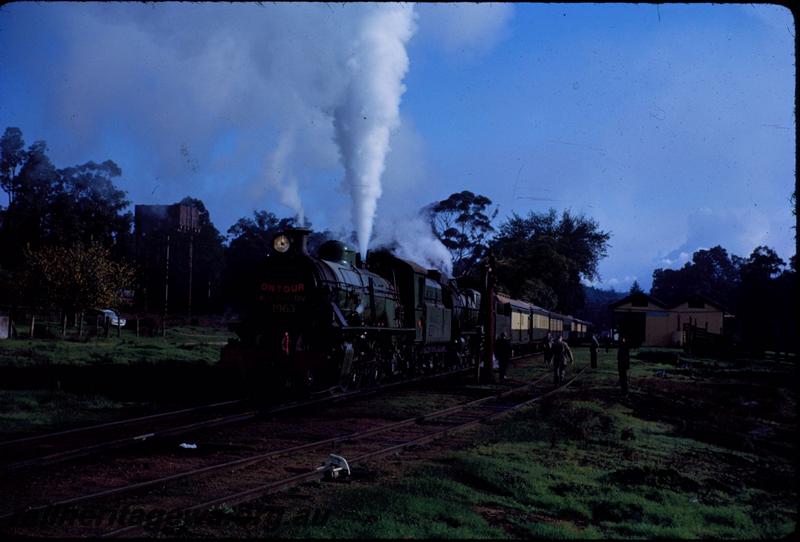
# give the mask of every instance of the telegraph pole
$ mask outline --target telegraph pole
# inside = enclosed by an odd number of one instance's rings
[[[163,313],[162,328],[162,336],[166,336],[166,320],[168,312],[168,301],[169,279],[169,269],[170,247],[170,236],[167,232],[166,239],[166,249],[165,272],[164,309]]]
[[[189,261],[188,259],[189,266],[188,289],[188,313],[189,325],[191,325],[192,311],[192,299],[193,275],[192,271],[193,267],[193,242],[194,230],[190,230],[189,239]]]
[[[482,383],[494,383],[493,372],[494,346],[495,326],[495,307],[494,292],[495,272],[496,262],[493,253],[490,251],[487,256],[484,266],[484,275],[485,295],[484,310],[485,334],[484,338],[485,350],[485,354],[480,379]]]

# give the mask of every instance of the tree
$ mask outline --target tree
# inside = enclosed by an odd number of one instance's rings
[[[779,324],[790,315],[779,309],[785,304],[784,295],[792,295],[790,282],[777,281],[785,262],[770,247],[760,246],[755,248],[751,254],[741,265],[741,283],[738,294],[737,313],[741,335],[746,345],[752,350],[758,353],[763,352],[767,347],[774,346],[778,339]],[[784,284],[788,291],[779,290],[779,284]]]
[[[644,292],[637,280],[634,280],[634,281],[629,291],[629,295],[637,295],[644,294]]]
[[[560,216],[552,209],[546,213],[529,213],[525,219],[515,214],[500,226],[498,236],[490,243],[497,260],[498,283],[513,296],[525,299],[543,307],[571,314],[584,303],[583,279],[592,280],[597,278],[597,266],[601,258],[605,257],[610,234],[601,230],[594,220],[583,215],[573,215],[565,209]]]
[[[100,164],[93,162],[58,170],[48,158],[46,142],[36,141],[25,151],[21,131],[16,128],[7,128],[0,142],[0,184],[8,196],[9,206],[0,211],[0,264],[11,270],[18,269],[23,264],[23,249],[28,246],[35,249],[44,245],[86,243],[93,239],[108,247],[112,247],[117,258],[127,255],[130,242],[131,214],[125,210],[129,203],[125,198],[125,192],[116,188],[112,179],[121,175],[121,169],[110,159]]]
[[[8,127],[0,140],[0,186],[6,193],[8,197],[9,203],[13,202],[17,176],[20,168],[25,159],[24,144],[21,129],[14,127]]]
[[[100,164],[91,161],[84,164],[59,170],[48,220],[49,243],[68,244],[87,241],[93,239],[108,247],[129,240],[133,214],[124,210],[131,204],[125,197],[127,193],[114,186],[112,178],[121,176],[122,171],[113,161],[108,160]]]
[[[6,165],[3,181],[3,187],[9,195],[9,206],[3,211],[2,228],[0,235],[0,263],[11,269],[19,268],[23,260],[23,251],[26,246],[39,247],[47,236],[48,216],[52,200],[57,191],[56,182],[58,178],[58,172],[46,154],[47,147],[43,141],[37,141],[21,154],[14,154],[22,140],[13,133],[13,140],[4,137],[2,162]]]
[[[26,249],[25,283],[32,299],[36,299],[39,306],[60,309],[64,315],[82,312],[90,308],[117,307],[121,301],[121,292],[132,285],[134,278],[134,271],[128,264],[115,262],[111,257],[110,251],[94,240],[87,245],[79,244],[68,246],[51,246],[33,250]]]
[[[490,212],[491,200],[485,196],[475,194],[469,191],[463,191],[449,195],[447,199],[431,204],[424,210],[435,235],[450,251],[453,261],[453,275],[457,277],[469,274],[476,269],[476,265],[484,256],[486,249],[486,238],[494,229],[491,224],[498,212],[497,208]]]
[[[697,293],[707,296],[726,306],[731,306],[735,301],[735,293],[739,282],[741,259],[736,256],[729,256],[726,250],[719,245],[708,249],[698,250],[693,254],[692,261],[686,263],[682,268],[677,270],[667,269],[656,269],[653,273],[653,285],[651,289],[652,295],[670,305],[680,302],[690,295]]]

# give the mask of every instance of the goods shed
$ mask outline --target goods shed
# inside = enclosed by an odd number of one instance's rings
[[[726,321],[733,317],[722,305],[700,294],[689,295],[684,301],[669,307],[659,300],[647,294],[640,293],[630,295],[612,304],[614,328],[622,336],[626,336],[632,346],[682,346],[686,341],[685,330],[689,328],[697,328],[716,335],[723,335]]]
[[[632,346],[670,346],[674,343],[672,335],[675,330],[671,321],[671,312],[663,302],[644,293],[637,293],[628,296],[610,305],[613,312],[613,324],[615,329],[621,336],[625,336]]]

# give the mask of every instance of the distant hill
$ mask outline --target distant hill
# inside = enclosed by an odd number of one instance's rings
[[[589,286],[584,286],[585,302],[584,307],[576,311],[575,316],[593,323],[597,331],[601,332],[605,330],[610,330],[612,326],[612,314],[608,305],[626,296],[628,292],[617,292],[613,290],[605,290]]]

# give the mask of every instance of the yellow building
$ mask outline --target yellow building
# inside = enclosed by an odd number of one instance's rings
[[[621,336],[625,336],[631,345],[646,346],[682,346],[685,341],[684,327],[693,326],[715,334],[722,335],[725,325],[725,319],[733,316],[725,311],[721,305],[701,295],[696,294],[671,307],[647,294],[642,293],[630,295],[609,306],[613,311],[614,328]]]

